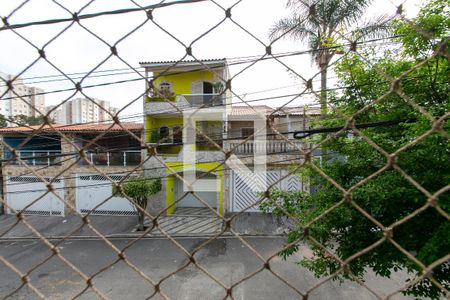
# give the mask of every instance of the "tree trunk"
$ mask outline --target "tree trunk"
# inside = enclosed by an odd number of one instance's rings
[[[147,199],[139,199],[136,204],[137,204],[136,208],[138,216],[138,231],[144,231],[145,227],[144,229],[145,212],[147,205]]]
[[[320,66],[321,80],[320,102],[320,106],[322,118],[324,118],[327,113],[327,65],[325,62],[321,62]]]
[[[138,231],[144,231],[144,220],[145,216],[143,212],[139,211],[138,212],[138,221],[139,225],[138,227]]]

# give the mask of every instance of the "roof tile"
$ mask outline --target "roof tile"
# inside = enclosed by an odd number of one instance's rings
[[[78,125],[52,124],[51,126],[47,125],[43,126],[42,130],[48,132],[54,131],[67,132],[97,132],[110,131],[119,132],[127,130],[134,131],[138,131],[143,130],[144,127],[142,123],[126,122],[121,122],[120,125],[112,123],[92,124],[76,124]],[[31,126],[11,127],[0,128],[0,133],[7,133],[32,132],[41,129],[42,125],[35,125]]]

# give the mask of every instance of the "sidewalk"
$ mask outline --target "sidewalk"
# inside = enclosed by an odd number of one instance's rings
[[[25,215],[24,220],[45,237],[60,238],[70,235],[71,238],[98,238],[99,235],[83,223],[80,217],[75,215],[65,217],[55,216],[43,216]],[[233,219],[232,226],[233,230],[241,235],[252,236],[266,236],[283,235],[284,230],[280,221],[276,218],[270,215],[259,213],[244,213]],[[89,219],[91,225],[102,235],[108,237],[136,237],[141,235],[141,232],[136,232],[137,216],[90,216]],[[22,222],[19,223],[15,215],[0,215],[0,239],[22,239],[37,238],[36,234]],[[222,225],[219,218],[212,219],[215,227],[215,231],[208,231],[205,233],[192,233],[192,231],[186,230],[186,226],[181,226],[163,225],[166,224],[172,224],[179,216],[175,216],[162,217],[157,220],[164,230],[174,237],[186,237],[193,236],[197,237],[208,236],[212,236],[221,231]],[[155,229],[146,236],[150,237],[164,237],[159,230]],[[232,234],[229,232],[224,232],[224,236]],[[190,221],[185,224],[192,224]],[[192,219],[196,217],[188,217]]]

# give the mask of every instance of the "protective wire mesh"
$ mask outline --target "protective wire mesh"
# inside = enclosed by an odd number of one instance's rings
[[[18,276],[19,281],[0,295],[5,298],[19,297],[25,288],[31,290],[30,297],[46,298],[59,296],[41,288],[30,277],[39,268],[57,262],[72,270],[84,283],[72,292],[70,298],[89,297],[109,298],[108,287],[97,287],[96,280],[119,264],[125,264],[151,288],[138,297],[171,299],[171,291],[163,287],[166,282],[194,268],[222,289],[222,298],[235,299],[246,282],[253,280],[264,272],[269,272],[297,297],[306,299],[331,280],[343,275],[354,280],[377,299],[389,298],[425,281],[449,298],[449,281],[440,275],[448,273],[449,253],[425,263],[401,243],[397,242],[395,232],[408,222],[431,210],[448,225],[449,218],[448,203],[449,182],[432,190],[427,188],[427,183],[416,179],[401,160],[402,155],[428,139],[438,136],[440,145],[448,151],[448,94],[440,111],[429,111],[428,102],[418,103],[416,99],[403,90],[403,85],[426,78],[419,70],[434,60],[449,61],[448,37],[444,38],[406,17],[402,7],[390,2],[383,3],[391,16],[377,19],[381,27],[397,22],[408,25],[418,33],[418,38],[433,45],[432,50],[417,58],[398,75],[393,76],[382,64],[370,59],[365,46],[388,47],[394,52],[399,50],[389,43],[402,37],[391,32],[381,37],[366,34],[357,25],[353,35],[346,34],[340,26],[333,26],[328,38],[311,39],[308,50],[274,54],[272,49],[283,39],[292,36],[303,39],[294,24],[285,23],[282,31],[274,31],[269,42],[264,42],[231,13],[246,0],[224,4],[211,0],[162,1],[147,6],[131,0],[120,9],[85,14],[97,1],[90,1],[74,12],[58,1],[48,1],[61,9],[59,18],[43,20],[37,17],[29,22],[13,23],[14,16],[27,9],[32,1],[28,0],[2,15],[3,25],[0,30],[22,40],[24,45],[37,53],[34,59],[14,76],[2,79],[2,101],[20,101],[35,117],[41,117],[41,124],[32,126],[11,118],[8,124],[23,126],[19,131],[4,129],[2,143],[4,154],[2,165],[3,194],[0,200],[6,212],[16,219],[0,231],[5,248],[9,233],[20,225],[30,229],[34,239],[44,244],[50,252],[25,269],[16,265],[11,257],[0,254],[1,263]],[[426,200],[407,208],[387,224],[373,215],[376,210],[353,199],[360,188],[377,182],[378,175],[394,170]],[[300,92],[284,96],[275,109],[261,109],[256,105],[267,98],[251,100],[233,90],[232,85],[255,66],[269,60],[277,63],[299,81]],[[312,229],[344,207],[350,207],[373,224],[372,230],[382,233],[380,238],[344,257]],[[375,253],[387,244],[393,246],[408,263],[421,271],[412,279],[382,293],[353,272],[351,265],[369,253]],[[69,74],[52,62],[45,50],[76,26],[84,30],[97,44],[109,48],[87,73]],[[291,233],[285,244],[262,254],[252,241],[234,227],[237,221],[266,203],[289,220]],[[234,210],[237,195],[230,186],[236,175],[227,162],[235,155],[253,167],[258,149],[257,136],[263,134],[269,165],[280,171],[263,191],[253,195],[253,199]],[[122,56],[119,47],[149,23],[156,27],[184,54],[170,62],[150,62],[144,72]],[[97,76],[112,58],[125,65],[126,73],[135,75],[146,91],[132,98],[115,113],[91,96],[91,88],[120,84],[116,81],[103,84],[91,84],[89,80]],[[44,60],[61,77],[71,83],[62,102],[45,113],[33,99],[17,89],[18,82],[34,65]],[[258,44],[262,54],[237,59],[221,65],[225,60],[205,60],[196,55],[196,47],[212,32],[230,23],[234,29]],[[223,238],[230,238],[239,242],[257,261],[257,267],[237,278],[227,279],[210,270],[198,255],[209,245]],[[223,14],[210,28],[187,43],[156,17],[158,12],[207,1]],[[296,281],[273,266],[281,254],[300,245],[308,245],[334,264],[335,268],[320,279],[300,288]],[[363,177],[354,173],[352,183],[342,183],[327,172],[326,164],[347,159],[329,148],[343,140],[364,142],[366,151],[375,151],[384,163]],[[165,274],[151,275],[142,269],[142,263],[128,256],[128,252],[150,236],[163,238],[184,255],[183,263]],[[279,200],[276,190],[301,173],[303,181],[293,189],[319,193],[324,186],[335,191],[335,202],[307,220]],[[234,119],[223,120],[214,132],[211,123],[198,126],[177,121],[187,110],[194,115],[212,107],[228,114],[232,108],[232,103],[245,105],[246,115],[266,120],[266,128],[235,132],[229,125]],[[192,147],[184,138],[189,131],[196,137],[197,155],[205,155],[205,160],[196,162],[202,171],[197,178],[220,178],[221,205],[213,202],[183,177],[181,156],[174,155],[173,149]],[[73,262],[61,249],[71,247],[67,242],[86,229],[113,253],[113,258],[100,268],[91,271]],[[191,249],[165,224],[189,200],[205,210],[178,216],[176,220],[187,220],[199,212],[219,221],[205,225],[210,231]],[[53,123],[54,112],[76,97],[83,97],[110,121],[62,125]],[[114,237],[102,232],[91,219],[102,214],[112,219],[116,215],[144,215],[146,228],[129,235],[125,244],[115,242]],[[356,61],[382,80],[362,86],[357,83],[322,90],[318,83],[335,69]],[[209,94],[175,95],[173,86],[161,84],[165,78],[199,71],[214,75],[220,86],[212,86]],[[132,14],[145,14],[145,19],[136,26],[118,25],[127,31],[112,44],[89,25],[89,20]],[[55,239],[29,221],[30,214],[73,215],[80,219],[79,225]],[[148,183],[162,181],[161,199],[154,197],[149,201],[162,201],[162,206],[150,207],[127,194],[127,186],[135,176]],[[396,150],[379,145],[385,136],[380,132],[400,123],[408,125],[427,122],[426,130],[418,130],[414,137],[407,137]],[[310,20],[322,23],[321,1],[289,1],[300,10],[294,12],[297,24]],[[379,109],[377,121],[393,121],[382,107],[387,102],[398,103],[413,110],[404,120],[394,120],[393,124],[368,124],[374,120],[367,117]],[[313,56],[320,70],[311,76],[302,74],[282,58],[304,54]],[[55,25],[62,25],[55,35],[41,46],[20,30]],[[309,106],[296,107],[300,123],[282,127],[274,121],[286,118],[294,103],[303,97],[312,97],[315,101]],[[334,99],[365,89],[369,96],[355,104],[356,109],[348,110]],[[143,100],[144,114],[125,117],[123,111]],[[155,129],[147,119],[158,115],[164,119],[175,118],[176,124],[167,120],[167,125]],[[54,147],[40,151],[26,147],[38,137]],[[81,192],[86,197],[93,195],[101,199],[83,210],[79,204]],[[115,201],[119,195],[135,205],[118,207],[104,206]],[[305,171],[322,182],[317,186],[308,186]],[[231,76],[222,70],[230,65],[241,68]],[[145,129],[129,122],[132,118],[144,119]],[[36,204],[53,201],[47,209],[36,209]],[[174,192],[177,184],[187,186],[188,191]],[[20,142],[13,144],[8,142],[8,137],[20,136]],[[369,168],[370,162],[361,162],[361,168]],[[106,140],[114,144],[102,150]],[[26,204],[19,208],[12,199]],[[51,80],[41,76],[34,81]],[[103,195],[93,189],[102,187]],[[252,11],[245,16],[251,19]],[[69,285],[71,279],[63,279]]]

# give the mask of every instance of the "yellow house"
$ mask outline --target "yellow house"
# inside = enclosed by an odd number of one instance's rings
[[[163,190],[160,198],[149,205],[156,212],[163,210],[168,214],[180,212],[206,210],[211,212],[215,210],[218,214],[222,215],[224,211],[223,181],[224,155],[221,149],[223,145],[222,141],[226,134],[226,118],[231,102],[231,93],[226,87],[230,76],[225,58],[216,60],[149,62],[140,62],[141,66],[145,68],[146,78],[146,93],[144,97],[145,129],[146,142],[156,147],[159,157],[163,162],[151,156],[144,166],[147,176],[159,176],[164,178]],[[222,117],[213,119],[203,119],[195,121],[196,135],[196,140],[194,144],[189,146],[186,140],[187,131],[185,123],[186,113],[192,111],[208,110],[223,111]],[[190,172],[199,180],[208,180],[208,186],[214,186],[215,190],[205,190],[193,184],[191,191],[182,176]],[[193,151],[195,155],[195,162],[186,163],[186,151]]]

